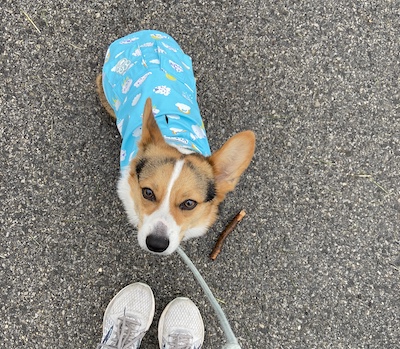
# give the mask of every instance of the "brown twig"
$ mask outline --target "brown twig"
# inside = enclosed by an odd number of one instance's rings
[[[229,234],[233,231],[236,226],[243,218],[246,214],[245,210],[241,210],[233,219],[224,230],[220,235],[210,255],[211,260],[215,260],[221,251],[223,245],[225,240]]]

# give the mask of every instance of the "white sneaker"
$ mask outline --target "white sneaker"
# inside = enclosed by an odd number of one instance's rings
[[[148,285],[141,283],[135,283],[127,286],[118,292],[116,296],[110,302],[105,312],[103,322],[103,338],[101,344],[97,345],[97,349],[135,349],[139,348],[142,339],[152,322],[155,309],[155,302],[153,293],[151,289]]]
[[[160,318],[158,328],[158,333],[159,345],[161,349],[201,349],[204,339],[204,324],[199,310],[195,304],[190,299],[183,297],[178,297],[168,304],[164,310]]]

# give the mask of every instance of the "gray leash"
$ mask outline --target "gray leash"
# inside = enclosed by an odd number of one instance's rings
[[[185,263],[189,268],[192,272],[205,293],[219,320],[222,329],[225,335],[227,343],[221,349],[242,349],[238,342],[222,309],[218,302],[212,293],[210,289],[198,270],[195,266],[190,259],[180,247],[178,247],[177,251]]]

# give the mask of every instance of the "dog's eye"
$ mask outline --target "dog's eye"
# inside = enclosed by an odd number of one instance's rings
[[[190,210],[194,209],[197,205],[197,202],[193,200],[189,199],[179,205],[179,208],[182,210]]]
[[[156,201],[156,198],[154,192],[149,188],[143,188],[142,190],[142,194],[144,198],[150,201]]]

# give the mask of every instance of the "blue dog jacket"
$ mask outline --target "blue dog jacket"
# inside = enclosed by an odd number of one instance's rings
[[[103,69],[103,87],[105,95],[117,118],[117,126],[122,138],[120,158],[121,171],[127,168],[131,160],[136,156],[138,149],[137,144],[141,136],[143,111],[146,99],[151,97],[153,113],[163,136],[168,144],[183,147],[209,157],[211,153],[196,98],[196,88],[191,58],[185,54],[173,38],[164,33],[157,31],[147,30],[134,33],[119,39],[112,43],[107,52]]]

